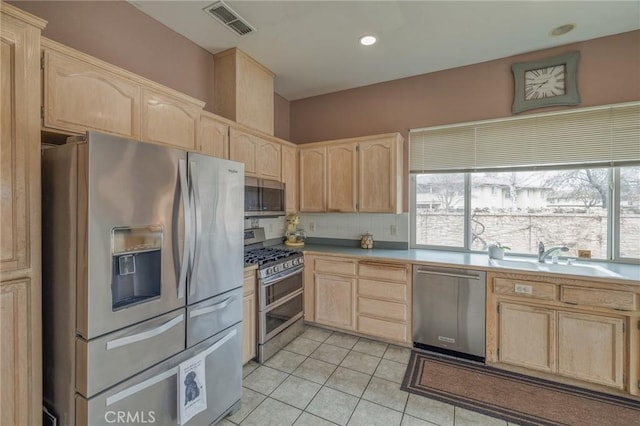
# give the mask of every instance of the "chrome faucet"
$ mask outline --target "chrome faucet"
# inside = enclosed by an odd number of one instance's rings
[[[538,251],[538,261],[542,263],[545,263],[545,259],[554,252],[558,250],[562,251],[563,252],[567,252],[570,250],[569,247],[565,246],[556,246],[552,247],[545,251],[545,247],[542,241],[539,242]]]

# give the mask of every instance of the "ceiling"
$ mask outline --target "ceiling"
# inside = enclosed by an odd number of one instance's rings
[[[240,37],[202,10],[216,1],[130,1],[136,8],[213,53],[237,46],[276,74],[275,91],[289,101],[337,91],[481,62],[546,48],[639,29],[640,25],[640,1],[355,1],[224,1],[227,5],[254,27],[256,31]],[[567,23],[577,24],[574,30],[562,36],[549,36],[551,29]],[[359,46],[358,39],[365,34],[374,34],[379,42],[369,47]]]

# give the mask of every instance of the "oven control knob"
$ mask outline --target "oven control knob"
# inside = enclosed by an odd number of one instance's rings
[[[303,264],[304,262],[304,258],[302,257],[298,259],[299,264]]]
[[[287,261],[286,263],[285,261],[284,268],[286,269],[291,268],[293,266],[293,262],[291,261]]]
[[[277,265],[273,267],[273,272],[275,273],[280,271],[280,265]]]
[[[267,268],[266,270],[266,274],[269,275],[273,273],[273,271],[274,273],[273,268]]]

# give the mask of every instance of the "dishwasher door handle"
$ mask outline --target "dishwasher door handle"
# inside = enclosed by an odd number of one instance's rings
[[[461,274],[447,273],[417,269],[416,272],[420,274],[434,275],[450,277],[461,278],[467,279],[480,280],[480,277],[476,275],[469,275]]]

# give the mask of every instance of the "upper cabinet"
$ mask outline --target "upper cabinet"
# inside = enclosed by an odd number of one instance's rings
[[[92,129],[134,139],[173,146],[184,149],[195,150],[200,113],[205,103],[53,41],[42,38],[43,56],[43,129],[78,135]]]
[[[400,213],[402,209],[402,160],[403,138],[397,133],[308,144],[300,146],[300,210],[304,212],[373,212]]]
[[[230,132],[229,151],[231,160],[241,162],[245,164],[245,175],[276,180],[281,180],[281,143],[242,129],[231,127]]]
[[[285,201],[285,209],[287,213],[298,212],[298,151],[295,146],[287,144],[283,144],[281,148],[281,177],[282,181],[285,185],[286,198]]]
[[[204,154],[219,158],[229,159],[229,124],[219,117],[213,114],[203,111],[200,116],[197,140],[197,151]]]
[[[214,81],[214,91],[215,113],[238,123],[263,132],[269,135],[273,135],[274,129],[274,74],[242,51],[236,48],[232,48],[214,55],[215,68]]]

